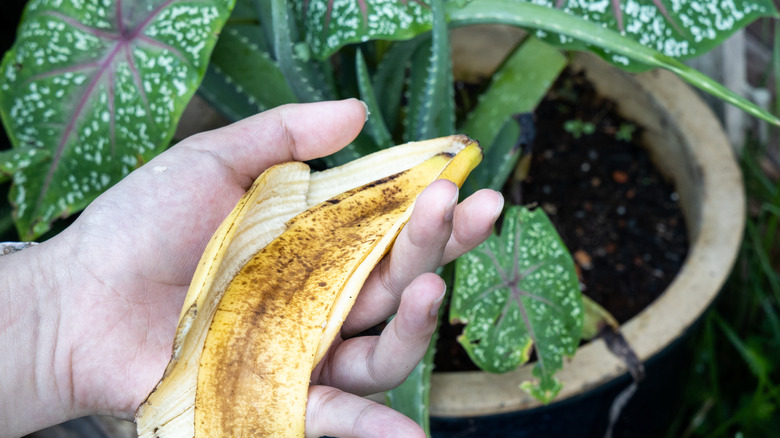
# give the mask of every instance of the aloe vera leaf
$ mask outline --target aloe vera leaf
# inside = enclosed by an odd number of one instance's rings
[[[434,18],[433,29],[430,44],[421,46],[414,56],[415,60],[410,80],[410,87],[408,115],[405,120],[406,124],[405,139],[409,141],[422,140],[449,134],[454,131],[454,105],[447,104],[446,99],[451,96],[448,90],[451,85],[451,73],[450,48],[442,0],[433,0],[432,5]],[[440,121],[439,117],[445,118]]]
[[[283,104],[295,102],[296,98],[289,87],[277,64],[273,60],[268,53],[252,42],[252,33],[247,26],[235,26],[227,25],[223,31],[212,56],[211,63],[199,91],[214,107],[231,120],[235,121]],[[234,62],[239,58],[243,62]]]
[[[421,36],[411,40],[393,43],[381,58],[374,77],[374,89],[377,94],[377,99],[381,114],[389,130],[394,131],[397,123],[399,110],[406,71],[409,66],[412,56],[420,45],[427,40],[426,36]]]
[[[319,69],[321,65],[311,60],[311,56],[306,45],[293,39],[293,31],[290,25],[291,19],[288,8],[288,3],[283,0],[270,0],[271,4],[273,33],[274,37],[274,56],[282,72],[298,101],[303,102],[312,102],[335,99],[336,94],[331,85]]]
[[[524,151],[520,142],[522,131],[520,124],[513,118],[509,118],[502,126],[487,150],[481,164],[472,172],[464,183],[460,191],[460,197],[466,198],[478,190],[485,188],[501,191],[515,168]]]
[[[460,131],[483,143],[487,153],[502,125],[513,115],[532,112],[547,93],[567,63],[566,57],[557,49],[535,38],[527,38],[507,59],[493,76],[488,89],[479,96],[477,105],[468,115]]]
[[[365,129],[373,139],[376,144],[381,147],[389,147],[393,143],[391,135],[382,117],[380,108],[376,98],[376,94],[369,75],[368,70],[362,51],[358,50],[356,57],[356,73],[361,100],[365,103],[370,115],[366,123]]]

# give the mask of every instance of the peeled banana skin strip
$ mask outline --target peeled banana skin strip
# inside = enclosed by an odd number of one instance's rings
[[[447,178],[460,184],[482,157],[478,144],[464,136],[453,136],[394,147],[327,171],[312,173],[304,163],[290,163],[274,166],[261,175],[215,233],[204,252],[184,303],[174,343],[172,358],[159,385],[137,411],[138,436],[180,437],[207,436],[303,436],[307,393],[311,372],[333,341],[369,273],[387,251],[409,217],[417,195],[436,178]]]

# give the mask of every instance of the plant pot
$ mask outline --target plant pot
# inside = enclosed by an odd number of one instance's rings
[[[690,241],[688,255],[680,271],[671,284],[657,300],[620,328],[646,368],[646,377],[622,414],[615,436],[663,436],[674,410],[674,396],[685,370],[686,336],[715,299],[733,264],[741,241],[745,211],[745,200],[740,170],[732,150],[719,123],[711,111],[686,84],[669,72],[654,71],[638,75],[630,75],[610,66],[593,55],[577,54],[570,65],[576,72],[581,70],[603,96],[617,103],[620,115],[644,127],[643,141],[659,170],[672,181],[678,191]],[[431,393],[431,413],[434,436],[459,436],[569,437],[604,436],[612,400],[631,380],[623,363],[608,351],[603,341],[598,340],[582,346],[557,375],[564,387],[552,404],[544,405],[519,389],[520,382],[531,379],[532,363],[501,375],[480,372],[433,373]],[[459,47],[456,34],[453,38],[454,54],[468,50]],[[483,67],[491,62],[476,62]],[[473,30],[468,37],[474,42]],[[647,400],[654,404],[643,406]]]

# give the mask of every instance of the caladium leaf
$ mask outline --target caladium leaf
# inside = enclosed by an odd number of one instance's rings
[[[430,0],[362,0],[358,1],[330,0],[294,0],[294,7],[296,14],[302,23],[306,33],[306,39],[314,56],[320,59],[325,59],[346,44],[362,42],[372,39],[400,40],[409,39],[432,28],[432,15]]]
[[[450,9],[450,23],[454,25],[485,24],[505,24],[551,32],[569,37],[582,42],[602,55],[608,54],[605,58],[615,64],[626,66],[630,64],[662,68],[672,71],[691,84],[753,115],[780,127],[780,119],[703,74],[687,66],[675,58],[668,56],[603,26],[549,7],[518,0],[480,0],[472,2],[463,7]]]
[[[44,161],[50,157],[49,151],[47,149],[32,147],[24,147],[5,150],[0,152],[0,183],[4,182],[11,177],[17,172],[33,164]]]
[[[720,44],[735,32],[760,17],[779,17],[772,0],[688,1],[672,0],[505,0],[510,7],[500,13],[506,17],[522,15],[522,20],[551,23],[551,26],[528,26],[535,29],[535,35],[546,42],[568,49],[601,51],[605,48],[585,41],[568,32],[555,32],[555,20],[524,10],[515,10],[511,3],[527,3],[557,9],[569,15],[597,24],[600,28],[610,30],[672,58],[687,59],[700,55]],[[630,57],[616,54],[604,57],[623,67],[638,70],[648,67]],[[478,0],[467,6],[478,14],[484,5]],[[458,5],[452,4],[454,11]]]
[[[567,13],[586,19],[618,32],[642,44],[670,57],[685,59],[700,55],[718,45],[735,32],[761,16],[778,16],[771,0],[688,1],[670,0],[567,0],[535,0],[533,3],[556,7]],[[581,44],[570,38],[542,31],[537,34],[548,42],[564,45],[569,48],[582,48]]]
[[[234,0],[32,0],[26,8],[14,46],[5,54],[0,71],[0,113],[14,148],[41,148],[49,151],[51,158],[16,171],[10,196],[15,208],[16,225],[23,238],[31,239],[45,232],[53,220],[83,208],[94,198],[129,172],[167,147],[182,111],[199,84],[218,34],[233,6]]]
[[[484,370],[497,373],[509,371],[528,361],[533,347],[537,358],[533,373],[538,381],[523,383],[522,388],[541,400],[550,401],[562,387],[553,375],[562,367],[563,357],[573,355],[579,343],[583,321],[583,304],[573,260],[550,221],[541,209],[530,210],[524,207],[513,206],[506,211],[500,235],[493,235],[473,251],[457,259],[455,282],[449,316],[451,322],[467,324],[458,340],[474,362]]]

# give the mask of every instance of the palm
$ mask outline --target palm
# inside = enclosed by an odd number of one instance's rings
[[[77,258],[84,271],[111,292],[90,293],[79,296],[81,309],[101,309],[79,317],[89,321],[73,355],[74,361],[83,361],[84,368],[96,385],[102,379],[114,381],[117,375],[125,376],[120,385],[107,385],[116,390],[120,411],[128,412],[139,404],[152,388],[170,355],[171,344],[179,311],[190,280],[202,251],[211,235],[244,191],[244,180],[209,157],[180,150],[171,151],[128,177],[125,183],[119,185],[94,202],[75,223]],[[105,368],[106,358],[114,364]]]

